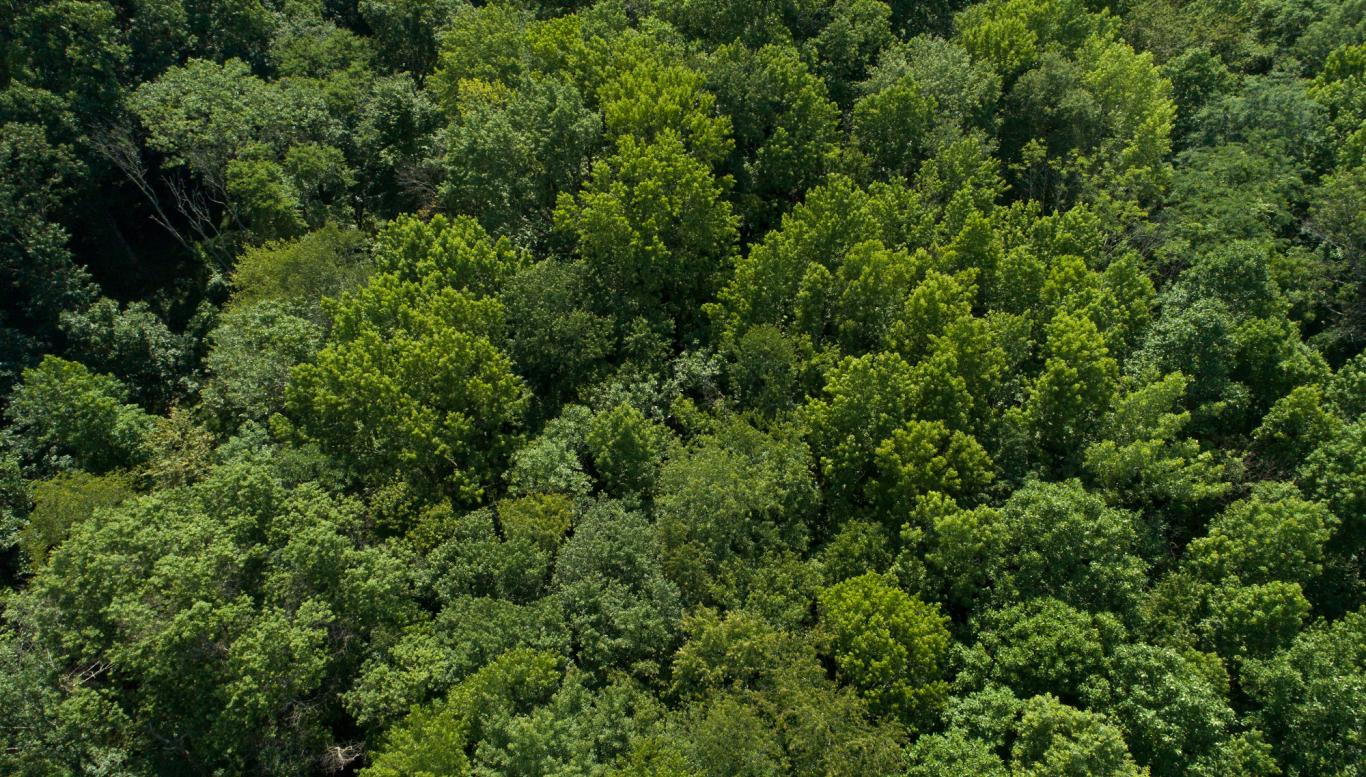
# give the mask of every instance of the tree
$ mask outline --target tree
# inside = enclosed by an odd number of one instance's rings
[[[843,107],[850,104],[855,85],[866,77],[868,69],[876,60],[880,52],[895,39],[891,26],[891,11],[887,4],[862,0],[839,0],[830,4],[824,15],[822,28],[805,45],[817,61],[816,69],[822,76],[835,102]]]
[[[873,173],[880,178],[897,178],[912,173],[925,150],[923,144],[928,140],[936,108],[933,98],[924,97],[911,77],[903,79],[861,98],[855,103],[851,119],[853,135],[858,146],[868,157]]]
[[[820,20],[819,5],[799,0],[769,4],[730,0],[671,0],[662,4],[657,12],[659,16],[677,27],[689,38],[705,42],[714,47],[735,41],[754,49],[770,44],[807,36],[818,27]]]
[[[1182,774],[1194,764],[1219,758],[1219,747],[1230,738],[1235,717],[1224,690],[1199,657],[1184,656],[1176,650],[1140,644],[1118,646],[1109,660],[1103,679],[1086,687],[1085,695],[1091,708],[1104,711],[1120,725],[1134,759],[1158,776]]]
[[[908,777],[1005,777],[1008,773],[1002,760],[987,743],[966,736],[960,731],[952,730],[947,733],[922,736],[911,747],[908,754],[909,766],[906,773]]]
[[[1342,522],[1339,535],[1349,552],[1359,550],[1366,541],[1366,528],[1361,520],[1366,504],[1366,424],[1359,420],[1340,429],[1336,435],[1310,454],[1301,465],[1299,476],[1310,495],[1325,502]]]
[[[811,262],[827,261],[851,248],[858,240],[876,238],[877,227],[862,192],[848,178],[836,177],[829,184],[812,189],[805,200],[784,217],[780,228],[773,230],[737,261],[732,279],[720,293],[712,316],[730,337],[737,337],[751,327],[766,324],[787,332],[794,317],[793,303]]]
[[[21,385],[15,390],[5,414],[11,425],[6,432],[6,442],[20,457],[29,473],[49,474],[70,469],[82,469],[97,475],[140,463],[145,455],[144,443],[153,419],[136,406],[127,403],[127,389],[113,377],[91,372],[82,365],[47,355],[39,366],[24,371]]]
[[[964,510],[949,503],[940,511],[924,510],[931,517],[931,526],[925,527],[909,523],[904,531],[927,533],[930,537],[924,557],[924,563],[934,585],[948,603],[970,610],[976,603],[989,598],[994,567],[1005,554],[1005,548],[1010,536],[1000,510],[987,507]],[[922,511],[928,504],[917,505],[917,519]],[[920,549],[909,546],[908,550],[914,552]]]
[[[283,167],[269,159],[234,159],[227,162],[225,178],[225,193],[235,219],[242,224],[249,233],[252,243],[291,238],[301,233],[308,227],[303,217],[301,198]]]
[[[816,509],[817,491],[811,473],[810,451],[787,429],[767,434],[737,420],[699,438],[663,463],[655,495],[656,528],[662,540],[665,568],[688,597],[700,597],[719,568],[731,559],[752,559],[766,552],[803,548],[809,531],[807,524]]]
[[[437,63],[439,51],[437,34],[444,21],[460,16],[471,16],[475,13],[454,2],[443,1],[435,4],[410,0],[359,0],[356,6],[359,15],[374,32],[381,58],[392,68],[422,75],[429,74]]]
[[[296,149],[294,164],[303,161],[296,150],[301,144],[340,145],[344,130],[318,90],[302,88],[298,81],[261,81],[240,58],[219,62],[193,58],[142,84],[129,98],[129,107],[147,134],[147,147],[164,156],[167,166],[184,168],[185,173],[152,174],[128,137],[112,133],[102,148],[109,159],[139,191],[153,211],[155,221],[187,249],[195,242],[222,266],[229,264],[233,242],[245,238],[250,242],[294,236],[305,228],[298,184],[286,172],[291,148]],[[313,172],[301,167],[298,172],[310,175],[309,188],[324,183],[310,178]],[[343,182],[348,172],[333,166]]]
[[[500,502],[499,509],[485,508],[463,514],[456,513],[448,504],[440,504],[423,511],[414,524],[407,527],[406,537],[423,558],[422,581],[439,600],[449,605],[479,598],[497,602],[530,604],[544,594],[551,566],[551,552],[529,537],[508,530],[501,520],[504,510]]]
[[[939,492],[971,503],[993,479],[991,458],[971,436],[949,429],[941,422],[910,421],[895,431],[879,445],[875,454],[879,474],[870,484],[872,500],[887,517],[899,526],[902,517],[908,515],[917,497],[933,492]]]
[[[668,439],[667,430],[647,418],[635,407],[623,404],[594,416],[585,440],[593,467],[605,491],[616,496],[647,495],[652,492],[657,473],[657,467]]]
[[[1047,694],[1026,701],[1019,721],[1016,740],[1011,749],[1012,763],[1017,774],[1030,776],[1055,775],[1078,777],[1084,775],[1103,775],[1109,777],[1138,777],[1145,773],[1133,760],[1125,745],[1121,730],[1103,715],[1073,708]]]
[[[32,570],[36,572],[46,565],[50,551],[63,542],[77,525],[92,518],[96,510],[117,506],[134,495],[131,479],[124,473],[93,475],[74,470],[37,483],[32,490],[33,507],[26,524],[19,535],[18,544]]]
[[[857,504],[862,495],[866,481],[872,474],[877,447],[905,421],[909,409],[916,406],[910,367],[895,354],[878,353],[859,358],[848,358],[828,375],[823,398],[811,399],[801,410],[809,429],[809,440],[823,478],[823,488],[836,505],[845,506]]]
[[[795,328],[816,343],[826,347],[834,346],[848,354],[863,354],[874,350],[884,339],[896,320],[902,303],[918,270],[913,257],[904,252],[887,249],[880,241],[870,240],[853,246],[829,269],[819,264],[808,265],[795,299]]]
[[[579,388],[603,376],[615,346],[612,318],[591,311],[586,271],[583,264],[549,260],[535,263],[522,269],[508,281],[500,297],[507,311],[508,340],[506,349],[520,375],[524,377],[548,413],[577,396]]]
[[[359,646],[379,624],[401,623],[409,610],[402,597],[405,571],[395,559],[355,541],[361,509],[353,500],[332,498],[315,484],[287,488],[258,445],[255,462],[233,461],[191,487],[171,489],[103,511],[100,520],[79,522],[29,588],[11,623],[64,673],[83,680],[58,689],[58,698],[92,694],[107,701],[126,731],[135,769],[166,772],[214,770],[307,773],[330,738],[328,723],[337,712],[335,691],[357,659]]]
[[[909,86],[934,105],[931,132],[943,132],[950,129],[989,128],[995,123],[994,109],[1001,92],[1001,78],[985,63],[976,60],[957,42],[927,35],[919,35],[892,44],[882,51],[876,66],[870,70],[868,79],[860,85],[860,92],[874,94],[897,85]],[[928,138],[917,142],[938,142],[938,138]],[[923,9],[928,4],[916,4],[917,9]]]
[[[1046,452],[1064,459],[1075,456],[1080,444],[1096,426],[1105,412],[1115,401],[1118,385],[1118,365],[1110,355],[1098,329],[1090,319],[1062,312],[1048,324],[1044,369],[1033,385],[1026,411]]]
[[[501,341],[502,310],[497,301],[474,296],[495,291],[501,279],[513,273],[520,256],[506,241],[493,242],[471,218],[448,226],[444,219],[429,226],[410,220],[398,221],[381,235],[380,271],[365,285],[326,305],[334,325],[315,361],[294,367],[286,394],[287,409],[301,422],[302,430],[339,456],[362,479],[370,480],[403,467],[410,483],[426,491],[445,489],[460,502],[480,502],[515,444],[516,431],[527,402],[526,389],[495,340]]]
[[[819,685],[824,678],[813,646],[799,637],[774,627],[755,615],[741,611],[730,612],[723,617],[712,611],[704,609],[684,622],[690,638],[679,649],[672,666],[673,678],[671,693],[684,700],[703,699],[730,691],[766,693],[792,684]]]
[[[1256,485],[1251,496],[1231,505],[1211,522],[1207,534],[1192,541],[1185,555],[1186,561],[1206,579],[1217,582],[1231,576],[1249,585],[1280,581],[1306,584],[1320,574],[1326,545],[1338,522],[1321,504],[1304,500],[1294,485],[1283,483],[1265,483]]]
[[[1102,671],[1107,656],[1124,637],[1124,629],[1112,615],[1086,613],[1053,598],[1036,598],[984,613],[974,625],[978,640],[966,656],[965,676],[980,685],[988,681],[1006,686],[1023,698],[1047,692],[1070,702],[1079,702],[1085,683]]]
[[[460,597],[447,602],[434,616],[408,624],[392,643],[369,655],[342,698],[347,710],[369,731],[382,732],[393,730],[415,707],[439,699],[510,650],[529,649],[563,656],[568,649],[569,633],[558,604],[550,597],[525,605],[489,597]]]
[[[402,281],[463,291],[478,297],[494,296],[519,269],[528,263],[526,254],[505,237],[493,237],[471,216],[458,216],[451,219],[438,215],[428,221],[411,216],[401,216],[386,225],[376,237],[374,250],[376,270],[391,273]]]
[[[444,699],[414,710],[395,727],[365,773],[368,777],[427,776],[469,773],[471,766],[471,751],[482,739],[486,728],[496,725],[499,720],[524,711],[547,700],[561,682],[560,657],[552,653],[523,649],[506,652],[453,689]]]
[[[360,232],[329,225],[293,240],[273,241],[250,247],[237,259],[232,281],[235,302],[246,304],[267,300],[315,309],[324,297],[335,296],[360,284],[371,269],[365,253],[365,242]],[[309,317],[321,318],[320,311]]]
[[[1098,439],[1083,451],[1083,466],[1089,481],[1108,494],[1111,501],[1143,513],[1165,518],[1167,535],[1180,541],[1194,533],[1215,501],[1230,492],[1224,465],[1194,437],[1182,436],[1192,417],[1178,404],[1192,381],[1179,371],[1142,386],[1127,382],[1124,389],[1099,429]]]
[[[65,694],[60,689],[61,670],[44,660],[44,656],[32,649],[32,642],[26,634],[8,628],[0,637],[0,664],[5,670],[0,685],[0,699],[5,705],[10,723],[0,733],[5,746],[0,755],[0,766],[14,773],[48,773],[79,770],[82,764],[98,763],[113,769],[137,767],[138,753],[130,722],[117,706],[94,689],[82,685]]]
[[[1349,421],[1359,418],[1362,414],[1366,414],[1366,401],[1362,397],[1366,395],[1366,356],[1358,355],[1342,365],[1324,388],[1323,392],[1326,406],[1340,417]]]
[[[977,286],[971,282],[975,271],[971,270],[955,275],[947,275],[936,270],[929,270],[904,299],[903,308],[886,332],[885,341],[891,348],[910,362],[919,361],[933,350],[937,340],[946,336],[951,328],[962,331],[956,324],[970,318],[977,293]]]
[[[1366,614],[1358,610],[1333,623],[1321,623],[1298,635],[1286,649],[1274,655],[1245,662],[1241,676],[1243,687],[1260,709],[1253,715],[1262,723],[1280,762],[1297,774],[1328,773],[1355,768],[1366,752],[1361,737],[1366,691],[1366,638]]]
[[[85,309],[65,311],[61,317],[61,327],[67,338],[69,356],[96,371],[113,375],[123,381],[139,404],[155,411],[163,411],[188,392],[193,385],[194,332],[176,333],[142,301],[123,306],[108,298],[102,298]]]
[[[1005,547],[1017,549],[1002,559],[996,579],[997,591],[1008,601],[1017,597],[1052,596],[1074,606],[1095,611],[1107,610],[1122,613],[1133,609],[1144,586],[1146,563],[1137,555],[1138,537],[1134,514],[1107,506],[1101,498],[1086,491],[1077,480],[1060,483],[1030,482],[1013,494],[1003,507],[1004,519],[1010,538]]]
[[[1339,284],[1329,303],[1336,314],[1330,331],[1349,349],[1348,342],[1358,347],[1366,336],[1366,305],[1363,296],[1364,289],[1358,279],[1363,265],[1363,251],[1366,247],[1366,227],[1360,220],[1358,206],[1366,195],[1366,157],[1363,153],[1358,165],[1351,167],[1343,166],[1325,178],[1311,204],[1310,219],[1315,229],[1323,235],[1327,258],[1326,269],[1330,283]],[[1359,133],[1353,137],[1366,138]]]
[[[23,368],[35,364],[42,349],[56,343],[61,313],[92,303],[98,292],[87,269],[76,262],[68,246],[69,232],[57,221],[57,212],[64,199],[70,195],[83,168],[70,146],[54,142],[47,130],[36,124],[4,121],[0,135],[0,273],[5,279],[6,296],[0,312],[0,391],[9,392]]]
[[[615,155],[594,165],[591,179],[577,198],[561,194],[555,215],[556,226],[573,237],[588,270],[595,309],[624,322],[638,315],[660,323],[677,325],[677,336],[685,336],[696,329],[696,307],[711,297],[720,284],[721,273],[730,261],[736,239],[736,220],[722,196],[723,188],[701,163],[688,154],[682,139],[673,130],[664,130],[653,143],[643,143],[630,136],[622,137]]]
[[[914,725],[923,725],[934,717],[948,692],[943,676],[949,642],[947,619],[938,612],[937,606],[929,605],[892,586],[873,572],[841,582],[820,592],[821,622],[832,638],[831,649],[840,677],[855,686],[868,699],[872,711]]]
[[[480,502],[513,446],[513,437],[526,403],[526,391],[507,358],[478,327],[458,320],[459,315],[480,315],[474,303],[457,292],[408,303],[394,296],[401,292],[380,279],[359,292],[344,296],[333,309],[339,324],[312,362],[293,367],[285,399],[288,409],[301,423],[301,428],[349,464],[357,475],[374,477],[404,468],[415,485],[424,488],[447,488],[458,500]],[[391,315],[402,317],[398,321],[384,320]]]
[[[677,644],[681,607],[677,590],[662,573],[652,535],[644,518],[614,502],[602,502],[586,512],[558,556],[552,583],[572,633],[571,653],[578,665],[600,677],[616,667],[644,678],[658,677]]]
[[[209,377],[202,390],[202,404],[217,416],[219,425],[230,429],[246,421],[264,423],[274,414],[284,410],[284,396],[291,368],[313,358],[322,344],[323,334],[321,327],[300,314],[307,312],[289,304],[268,300],[257,303],[237,305],[225,313],[209,336],[210,350],[204,361]]]
[[[0,0],[0,710],[0,774],[328,774],[666,777],[958,775],[1172,777],[1360,777],[1366,522],[1366,0],[496,0]]]
[[[271,105],[273,94],[267,84],[252,75],[247,64],[235,58],[221,64],[195,58],[180,66],[169,69],[156,80],[142,85],[132,97],[130,106],[149,133],[148,146],[168,156],[169,163],[186,166],[192,173],[203,177],[220,191],[224,190],[228,163],[240,149],[262,136],[267,112],[284,106]]]
[[[66,97],[75,112],[89,122],[112,113],[119,97],[120,79],[128,63],[130,52],[119,33],[115,10],[107,3],[78,0],[34,4],[9,22],[13,24],[13,43],[26,72],[17,73],[29,84]]]
[[[601,142],[602,122],[598,115],[589,111],[576,88],[555,80],[532,78],[502,99],[469,100],[460,110],[460,119],[448,130],[446,167],[449,172],[438,196],[449,213],[475,215],[486,228],[495,233],[509,235],[523,245],[539,245],[549,238],[553,210],[560,192],[573,192],[587,176],[590,158]]]
[[[808,69],[796,48],[785,45],[768,45],[756,50],[734,43],[718,48],[704,65],[707,88],[716,95],[717,107],[730,118],[735,142],[735,160],[728,166],[736,180],[736,194],[745,232],[754,234],[775,223],[782,212],[825,176],[838,145],[838,107],[829,99],[824,83]]]
[[[1204,644],[1211,647],[1222,657],[1234,661],[1248,657],[1262,657],[1270,655],[1288,645],[1300,631],[1308,618],[1311,607],[1298,583],[1282,581],[1243,585],[1235,581],[1228,581],[1210,591],[1207,616],[1199,625]]]
[[[730,117],[717,114],[715,96],[704,89],[704,75],[683,65],[663,63],[651,57],[631,64],[601,86],[598,92],[606,136],[619,144],[628,136],[644,146],[655,143],[666,133],[672,134],[693,158],[713,166],[726,157],[733,148]]]

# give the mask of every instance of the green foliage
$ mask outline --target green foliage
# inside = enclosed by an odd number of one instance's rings
[[[1022,775],[1064,775],[1068,776],[1101,775],[1112,777],[1138,777],[1146,772],[1133,762],[1120,731],[1105,715],[1073,708],[1048,695],[1041,695],[1025,702],[1018,726],[1017,737],[1011,751],[1015,773]]]
[[[933,99],[922,95],[912,78],[905,78],[859,100],[854,107],[851,119],[853,136],[860,149],[868,155],[873,171],[880,177],[903,176],[913,170],[924,148],[917,145],[924,142],[932,124],[936,108]]]
[[[56,218],[58,208],[71,193],[77,175],[84,169],[70,147],[57,141],[39,124],[5,120],[0,133],[0,248],[0,273],[5,280],[6,298],[0,309],[0,389],[7,391],[16,383],[23,368],[35,362],[41,349],[55,342],[62,312],[83,307],[93,301],[96,291],[88,270],[77,263],[68,247],[69,232]]]
[[[987,743],[966,737],[960,731],[951,731],[945,734],[931,734],[917,739],[908,752],[909,767],[906,772],[907,777],[1005,777],[1008,773],[1000,758]]]
[[[156,410],[163,410],[186,393],[192,384],[189,374],[194,345],[191,335],[173,333],[162,319],[140,301],[123,308],[111,299],[102,298],[80,312],[64,312],[61,318],[61,327],[68,340],[70,354],[91,369],[113,375],[134,389],[134,397],[140,404]]]
[[[1341,537],[1351,550],[1359,549],[1366,540],[1366,529],[1362,524],[1361,517],[1366,506],[1366,424],[1359,420],[1338,430],[1336,434],[1307,457],[1300,470],[1300,477],[1310,495],[1323,501],[1342,522]]]
[[[947,690],[944,676],[949,637],[945,619],[934,605],[929,605],[892,586],[876,574],[870,573],[841,582],[821,592],[820,601],[823,627],[830,633],[832,654],[841,677],[856,686],[869,701],[872,711],[913,724],[922,724],[931,719],[943,703]]]
[[[1363,757],[1362,718],[1366,656],[1363,652],[1366,615],[1358,610],[1331,624],[1320,624],[1300,634],[1287,649],[1268,659],[1247,662],[1243,672],[1243,682],[1250,697],[1262,707],[1257,717],[1262,721],[1275,753],[1291,774],[1348,772],[1357,767]]]
[[[1141,387],[1128,385],[1101,426],[1100,440],[1088,446],[1083,453],[1083,467],[1094,483],[1122,505],[1167,519],[1170,536],[1182,537],[1191,532],[1191,523],[1204,516],[1214,502],[1231,491],[1223,466],[1211,451],[1204,450],[1196,438],[1182,436],[1192,417],[1179,404],[1191,381],[1181,373],[1173,373]]]
[[[1182,774],[1196,762],[1222,762],[1225,755],[1218,750],[1228,740],[1235,717],[1224,691],[1201,665],[1201,658],[1183,655],[1172,649],[1140,644],[1119,646],[1110,658],[1103,679],[1087,687],[1085,693],[1090,704],[1113,718],[1126,733],[1129,749],[1138,763],[1150,769],[1153,775]]]
[[[705,66],[707,88],[715,94],[719,109],[731,119],[737,161],[728,167],[735,178],[740,211],[749,230],[774,223],[786,206],[822,180],[838,147],[839,112],[829,98],[824,83],[810,71],[797,49],[784,45],[769,45],[755,50],[736,44],[719,47]]]
[[[657,465],[662,456],[667,440],[667,431],[648,419],[635,407],[623,404],[595,416],[589,426],[585,440],[592,465],[605,491],[616,496],[651,493],[654,484]]]
[[[656,522],[669,575],[688,595],[699,596],[719,567],[732,559],[754,558],[767,551],[803,548],[818,495],[810,473],[810,455],[805,445],[785,430],[768,435],[742,422],[732,422],[710,435],[697,439],[688,449],[670,457],[660,471],[655,498]]]
[[[32,508],[26,524],[18,536],[18,545],[33,570],[40,570],[46,564],[50,551],[66,539],[75,527],[81,523],[92,519],[96,510],[117,506],[133,496],[132,482],[126,474],[91,475],[81,471],[73,471],[36,483],[32,490]]]
[[[894,43],[883,51],[862,89],[871,94],[896,85],[912,86],[922,96],[931,100],[934,106],[933,125],[934,129],[988,127],[994,120],[992,114],[1001,89],[1001,80],[987,65],[974,61],[969,53],[957,42],[925,35]]]
[[[1366,410],[1363,398],[1366,394],[1366,357],[1358,355],[1341,366],[1326,386],[1323,393],[1328,407],[1340,417],[1350,420],[1359,418]]]
[[[1321,563],[1325,546],[1338,523],[1337,519],[1320,504],[1303,499],[1296,488],[1289,484],[1267,483],[1258,486],[1250,497],[1235,503],[1213,519],[1206,535],[1193,541],[1187,550],[1186,560],[1207,579],[1216,583],[1230,576],[1249,584],[1283,581],[1306,584],[1322,571]]]
[[[505,238],[493,239],[473,218],[461,216],[451,220],[439,215],[428,221],[405,215],[386,225],[376,237],[374,250],[376,270],[394,275],[401,281],[464,291],[478,297],[491,296],[525,263],[525,256]]]
[[[1145,562],[1137,555],[1138,535],[1133,514],[1107,506],[1098,496],[1087,492],[1077,480],[1063,483],[1030,482],[1014,493],[1003,507],[1004,520],[1010,539],[1005,545],[1012,550],[999,562],[1005,564],[996,580],[997,590],[1008,599],[1053,596],[1074,606],[1095,611],[1106,610],[1122,613],[1133,607],[1145,583]]]
[[[33,0],[0,3],[0,709],[0,774],[603,775],[863,777],[867,775],[1347,777],[1361,771],[1366,561],[1366,0],[887,0],[517,0]]]
[[[232,428],[245,421],[264,423],[274,414],[284,410],[283,400],[291,368],[314,357],[320,347],[323,336],[322,328],[301,314],[305,312],[287,303],[266,300],[257,303],[239,304],[225,313],[209,336],[210,350],[205,359],[205,366],[210,376],[202,390],[202,402],[224,428]]]
[[[445,0],[435,3],[406,0],[359,0],[356,5],[359,15],[374,33],[380,57],[392,68],[422,74],[429,73],[438,61],[438,31],[447,21],[466,6]]]
[[[441,701],[413,711],[390,732],[384,746],[364,773],[371,776],[398,775],[417,776],[470,773],[469,748],[482,738],[485,728],[495,726],[499,720],[545,700],[561,680],[560,658],[554,654],[529,650],[516,650],[505,653],[456,687]]]
[[[729,117],[715,115],[715,97],[703,88],[703,74],[689,68],[646,60],[605,83],[599,90],[605,133],[608,139],[618,141],[629,137],[646,144],[656,141],[666,132],[672,132],[692,156],[702,162],[714,163],[724,158],[732,148]]]
[[[409,481],[423,489],[444,488],[461,501],[479,502],[514,446],[514,434],[526,404],[526,390],[504,353],[494,343],[500,309],[495,302],[477,300],[438,282],[441,272],[460,273],[483,257],[477,245],[455,251],[461,259],[448,268],[437,265],[420,285],[399,274],[425,269],[421,254],[415,268],[395,254],[396,273],[378,273],[368,284],[328,305],[335,326],[313,362],[293,367],[286,395],[288,411],[300,420],[303,430],[348,463],[358,476],[372,481],[379,473],[404,470]]]
[[[98,475],[140,463],[145,455],[144,441],[154,419],[136,406],[126,402],[127,390],[117,379],[90,371],[80,364],[48,355],[38,367],[24,371],[22,383],[15,391],[5,412],[10,425],[7,433],[6,444],[19,456],[28,472],[52,473],[79,468]]]
[[[1288,644],[1304,625],[1311,607],[1299,585],[1292,582],[1274,581],[1269,583],[1249,585],[1227,584],[1214,589],[1209,598],[1209,616],[1201,625],[1208,643],[1222,656],[1232,658],[1269,655]]]
[[[972,437],[949,429],[939,422],[909,421],[880,444],[875,454],[879,473],[875,488],[879,496],[873,500],[885,514],[894,518],[908,514],[917,497],[937,491],[972,503],[993,478],[991,460],[985,451]]]
[[[947,602],[969,608],[988,593],[994,567],[1005,554],[1005,544],[1010,536],[1000,511],[986,506],[964,511],[944,504],[945,509],[933,511],[928,532],[931,538],[923,560],[932,581],[943,593]],[[924,527],[909,524],[902,534],[927,531]],[[930,500],[924,501],[929,504],[917,505],[917,509],[932,506]]]
[[[238,260],[232,280],[235,292],[234,301],[244,303],[273,300],[313,307],[324,297],[335,296],[359,284],[370,270],[363,254],[365,243],[360,233],[333,226],[328,226],[294,240],[267,243],[247,249]]]
[[[945,441],[953,439],[947,430],[965,423],[968,400],[961,378],[940,374],[934,361],[927,361],[913,368],[894,353],[881,352],[858,358],[849,357],[828,373],[824,398],[810,400],[800,412],[809,428],[809,440],[818,462],[828,497],[837,509],[846,510],[859,503],[877,466],[898,469],[897,458],[910,453],[898,453],[892,436],[909,421],[912,407],[921,410],[924,420],[941,426],[915,427],[929,430],[940,429]],[[978,474],[986,468],[966,442],[958,443],[967,453],[954,457],[972,461]],[[980,481],[984,475],[974,474],[968,479]]]
[[[459,122],[452,125],[447,143],[449,174],[439,195],[448,212],[476,215],[484,226],[496,233],[509,234],[523,244],[536,244],[547,239],[558,193],[574,191],[587,176],[590,154],[597,149],[602,131],[602,120],[586,108],[582,96],[571,86],[556,81],[533,79],[504,98],[469,99],[461,108]]]
[[[1069,701],[1077,700],[1086,681],[1101,671],[1108,653],[1123,637],[1123,627],[1110,614],[1088,614],[1055,599],[1038,597],[1019,604],[985,613],[977,627],[978,641],[966,656],[966,676],[975,682],[989,681],[1007,686],[1018,695],[1027,697],[1043,693],[1053,693]]]
[[[690,155],[678,134],[671,129],[663,131],[654,142],[644,143],[628,135],[619,140],[617,153],[595,165],[589,181],[577,199],[562,194],[556,212],[556,225],[574,239],[587,268],[594,308],[623,322],[638,315],[667,324],[676,322],[683,333],[690,330],[696,307],[719,286],[719,274],[729,263],[736,238],[736,221],[728,204],[721,199],[722,189],[705,165]]]
[[[226,193],[232,204],[234,216],[250,232],[253,242],[290,238],[302,232],[306,226],[303,216],[301,199],[283,168],[270,160],[252,159],[235,159],[227,162],[225,187]]]
[[[615,502],[602,502],[587,511],[558,555],[553,582],[572,634],[571,652],[581,667],[600,674],[612,668],[624,669],[646,677],[657,677],[674,647],[681,613],[678,591],[662,573],[652,536],[643,517]]]
[[[133,95],[131,107],[149,133],[149,145],[165,155],[172,163],[185,166],[198,175],[215,180],[222,186],[229,162],[238,150],[257,138],[268,119],[267,112],[276,107],[268,104],[271,94],[269,87],[251,74],[247,64],[236,58],[220,64],[197,58],[167,71],[155,81],[146,83]]]
[[[359,510],[354,502],[332,498],[315,485],[287,488],[268,465],[238,462],[222,466],[197,486],[169,490],[98,513],[99,519],[80,522],[33,582],[23,602],[30,626],[54,624],[31,636],[62,670],[85,679],[61,695],[93,692],[114,708],[110,725],[119,726],[146,770],[179,772],[201,767],[303,774],[315,762],[335,700],[326,690],[356,655],[346,647],[351,635],[366,635],[377,623],[402,618],[403,569],[391,557],[353,541]]]
[[[11,454],[0,455],[0,548],[7,552],[14,546],[23,527],[26,514],[32,509],[32,500],[30,490],[24,479],[21,467],[17,458]]]
[[[500,298],[507,310],[508,340],[506,350],[519,372],[548,406],[553,407],[575,397],[579,388],[600,377],[615,346],[612,318],[589,310],[588,284],[583,264],[552,261],[542,261],[523,268],[507,281]]]
[[[1079,445],[1099,422],[1104,411],[1115,402],[1118,388],[1118,365],[1110,355],[1098,329],[1090,319],[1067,314],[1061,314],[1048,323],[1044,367],[1032,389],[1026,412],[1045,450],[1057,454],[1078,450]]]

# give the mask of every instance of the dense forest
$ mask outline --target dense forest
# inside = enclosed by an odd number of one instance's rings
[[[8,775],[242,775],[720,777],[771,775],[937,777],[1360,777],[1366,762],[1366,0],[503,0],[0,0],[0,773]]]

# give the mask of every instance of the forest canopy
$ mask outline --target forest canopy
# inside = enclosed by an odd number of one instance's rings
[[[0,773],[25,776],[260,775],[655,777],[1366,777],[1366,1],[1355,0],[0,0]]]

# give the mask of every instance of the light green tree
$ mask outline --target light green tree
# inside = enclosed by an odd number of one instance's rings
[[[930,721],[943,703],[948,689],[944,677],[950,640],[945,617],[938,612],[938,606],[927,604],[891,585],[878,575],[870,573],[841,582],[820,592],[821,622],[830,635],[833,655],[840,677],[855,686],[868,700],[873,711],[914,725]]]

